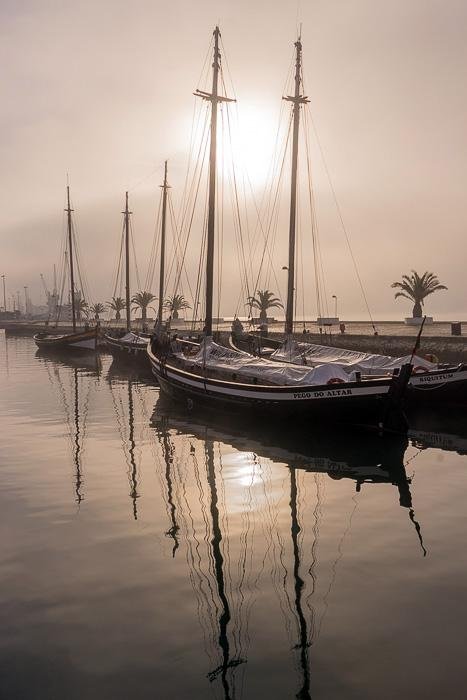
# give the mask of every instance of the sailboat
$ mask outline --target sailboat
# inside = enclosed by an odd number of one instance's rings
[[[95,351],[97,347],[98,331],[97,326],[91,329],[77,330],[77,312],[76,305],[77,297],[74,279],[74,255],[72,219],[71,215],[73,211],[70,204],[70,189],[67,184],[67,208],[65,209],[67,216],[68,252],[70,282],[70,291],[72,318],[72,324],[73,332],[65,334],[54,334],[45,332],[41,332],[34,335],[34,340],[36,344],[41,350],[66,352],[71,351]]]
[[[216,26],[214,33],[212,88],[211,92],[197,90],[196,95],[211,103],[209,179],[205,285],[205,316],[204,337],[198,349],[178,339],[172,340],[165,332],[157,332],[147,348],[153,372],[163,391],[192,409],[204,407],[217,411],[249,412],[254,419],[265,413],[276,415],[281,419],[301,419],[336,423],[345,422],[385,430],[407,430],[407,424],[403,415],[402,402],[412,368],[409,362],[397,375],[389,377],[350,380],[344,371],[325,366],[315,368],[301,367],[255,358],[218,345],[213,338],[213,306],[216,194],[217,118],[219,104],[233,101],[219,93],[219,75],[221,68],[221,56],[219,48],[220,31]],[[293,325],[295,276],[294,271],[296,223],[298,141],[301,106],[308,100],[301,92],[301,74],[302,44],[299,38],[295,43],[295,93],[286,99],[293,104],[293,138],[290,212],[288,286],[286,321],[286,332],[291,336]]]
[[[381,377],[400,370],[410,359],[413,365],[413,370],[407,386],[407,401],[418,405],[431,404],[467,404],[467,364],[461,363],[456,365],[437,362],[417,354],[413,356],[397,357],[362,352],[331,346],[326,346],[289,339],[272,352],[268,352],[269,359],[303,366],[314,367],[325,364],[343,370],[350,376],[354,376],[357,372],[366,376]]]
[[[149,340],[149,335],[144,333],[137,333],[132,331],[131,326],[131,304],[130,281],[130,216],[132,212],[129,211],[128,192],[125,192],[125,199],[124,222],[125,258],[125,297],[126,319],[126,329],[124,334],[120,336],[109,333],[104,333],[104,338],[106,346],[113,356],[122,360],[128,360],[143,365],[148,365],[148,360],[146,351],[146,347]]]

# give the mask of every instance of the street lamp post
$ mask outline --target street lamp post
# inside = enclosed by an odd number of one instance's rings
[[[6,297],[5,278],[5,274],[2,275],[3,287],[3,301],[4,309],[5,313],[7,311],[6,302]]]
[[[25,316],[27,316],[28,312],[28,297],[27,292],[28,288],[25,284],[24,288],[25,306]]]
[[[334,298],[335,309],[334,307],[335,313],[335,318],[338,318],[337,311],[337,297],[336,295],[332,295],[333,300]]]

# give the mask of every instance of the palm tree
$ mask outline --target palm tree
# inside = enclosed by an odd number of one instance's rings
[[[75,308],[78,321],[79,320],[81,320],[83,314],[86,318],[89,312],[89,308],[87,302],[82,298],[76,298],[75,296]]]
[[[271,308],[283,308],[283,305],[279,299],[273,295],[273,293],[268,290],[258,290],[257,296],[249,296],[247,300],[247,304],[250,308],[257,308],[260,312],[260,321],[267,321],[267,311]]]
[[[414,302],[413,313],[413,318],[420,318],[422,315],[422,307],[424,303],[424,299],[429,295],[439,290],[447,290],[447,286],[440,284],[438,278],[433,273],[426,271],[421,276],[412,269],[411,275],[402,275],[402,282],[396,282],[392,283],[391,287],[403,290],[395,293],[395,298],[402,297]]]
[[[89,310],[94,316],[95,320],[99,320],[99,315],[105,311],[105,305],[99,302],[97,302],[91,306]]]
[[[173,296],[168,298],[164,300],[163,307],[170,312],[172,318],[176,321],[179,317],[179,311],[184,310],[191,308],[190,304],[189,304],[182,294],[174,294]]]
[[[125,302],[122,297],[112,297],[111,301],[107,303],[108,308],[116,312],[116,321],[120,321],[121,317],[120,313],[125,307]]]
[[[146,291],[142,291],[135,294],[132,299],[132,303],[135,304],[133,310],[140,308],[142,313],[142,322],[146,324],[147,316],[147,309],[150,303],[157,298],[150,292]]]

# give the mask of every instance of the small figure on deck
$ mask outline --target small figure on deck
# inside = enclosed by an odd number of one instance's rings
[[[243,324],[241,322],[236,315],[232,323],[231,330],[233,336],[239,336],[243,334],[244,330]]]
[[[179,353],[183,351],[183,347],[182,344],[178,338],[178,335],[175,333],[172,338],[171,345],[171,350],[173,354]]]
[[[346,327],[344,322],[341,322],[339,325],[340,333],[343,334],[345,333]]]

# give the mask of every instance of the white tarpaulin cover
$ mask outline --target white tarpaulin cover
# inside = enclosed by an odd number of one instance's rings
[[[371,354],[355,351],[288,340],[270,356],[275,360],[283,362],[290,362],[310,367],[329,365],[343,370],[348,374],[357,371],[367,375],[378,375],[392,373],[395,368],[400,368],[411,360],[411,355],[397,358],[375,354]],[[416,366],[424,367],[428,370],[436,369],[437,365],[419,356],[415,356],[412,363]]]
[[[131,331],[118,339],[124,341],[128,343],[132,343],[138,346],[146,347],[148,342],[148,337],[141,336]]]
[[[258,384],[264,383],[268,384],[300,386],[307,385],[326,385],[330,379],[339,379],[345,382],[350,380],[348,374],[342,369],[336,366],[324,365],[314,368],[279,362],[254,357],[248,354],[218,345],[212,339],[208,338],[201,343],[199,351],[196,355],[189,358],[189,364],[199,369],[204,367],[229,373],[232,379],[239,381],[250,381],[256,379]],[[186,362],[187,358],[181,351],[174,354]]]

